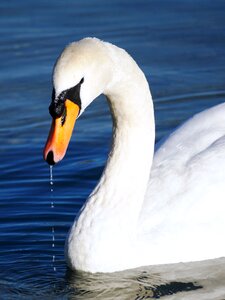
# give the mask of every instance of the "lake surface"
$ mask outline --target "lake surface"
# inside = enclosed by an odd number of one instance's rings
[[[51,121],[48,112],[52,89],[51,76],[52,68],[56,58],[65,45],[72,41],[88,36],[95,36],[123,47],[133,56],[145,73],[150,83],[155,106],[157,141],[170,132],[179,124],[195,113],[214,105],[225,101],[225,2],[221,0],[208,1],[182,0],[163,1],[159,0],[124,0],[106,1],[100,0],[32,1],[0,0],[0,55],[1,59],[0,78],[1,109],[0,128],[1,143],[0,154],[0,299],[157,299],[225,299],[225,259],[220,259],[198,263],[148,267],[111,274],[98,274],[72,273],[67,270],[64,258],[64,242],[69,228],[80,208],[100,177],[109,149],[111,133],[111,120],[106,102],[103,96],[93,103],[76,124],[76,128],[66,156],[62,163],[53,168],[54,186],[50,185],[49,168],[42,158],[42,150],[46,140]],[[55,239],[53,248],[53,230]],[[54,201],[54,208],[50,207]]]

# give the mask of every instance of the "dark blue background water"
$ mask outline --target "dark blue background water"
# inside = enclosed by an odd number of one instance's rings
[[[81,294],[85,292],[85,288],[79,289],[76,284],[71,285],[70,276],[66,276],[66,267],[63,250],[66,234],[79,209],[101,174],[110,144],[111,122],[106,102],[102,96],[94,103],[78,121],[67,155],[63,162],[54,168],[54,192],[51,196],[49,181],[49,168],[42,159],[42,152],[51,122],[48,110],[52,88],[51,77],[52,68],[56,58],[65,45],[72,41],[88,36],[95,36],[123,47],[132,55],[144,71],[150,83],[155,105],[157,140],[169,132],[194,113],[221,102],[225,101],[225,2],[221,0],[172,0],[168,1],[158,0],[120,0],[110,1],[98,0],[34,1],[0,0],[0,110],[0,217],[0,299],[68,299],[81,299]],[[91,299],[102,293],[101,288],[94,297],[87,287],[85,299]],[[52,226],[55,227],[56,237],[55,248],[52,248]],[[136,299],[126,295],[126,289],[122,289],[119,299]],[[52,255],[56,255],[55,267],[57,271],[53,272]],[[55,209],[50,208],[51,197],[55,200]],[[100,299],[116,299],[115,295],[109,298],[105,296]],[[82,282],[88,279],[78,277]]]

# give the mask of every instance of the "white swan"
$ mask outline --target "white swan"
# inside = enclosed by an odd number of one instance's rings
[[[66,254],[69,266],[74,269],[92,272],[110,272],[147,265],[201,260],[224,256],[225,252],[225,241],[224,237],[225,219],[225,104],[221,104],[196,115],[180,127],[164,141],[155,153],[153,159],[155,132],[153,105],[148,83],[143,73],[127,52],[113,45],[94,38],[87,38],[71,44],[63,51],[55,66],[53,76],[54,89],[50,112],[53,118],[52,128],[44,152],[44,158],[52,165],[63,158],[71,135],[76,118],[96,97],[103,93],[107,97],[113,117],[113,145],[104,171],[98,184],[87,200],[71,228],[66,245]]]

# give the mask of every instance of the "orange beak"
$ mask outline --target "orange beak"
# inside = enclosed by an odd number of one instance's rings
[[[77,117],[79,113],[80,109],[78,105],[69,100],[65,100],[65,115],[58,118],[52,120],[52,124],[48,138],[45,146],[43,155],[45,160],[51,165],[53,165],[63,159],[67,149],[73,130]]]

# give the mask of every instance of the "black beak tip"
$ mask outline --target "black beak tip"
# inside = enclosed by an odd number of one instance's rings
[[[54,156],[53,151],[49,151],[48,155],[47,156],[46,161],[48,164],[53,166],[54,164],[55,166]]]

